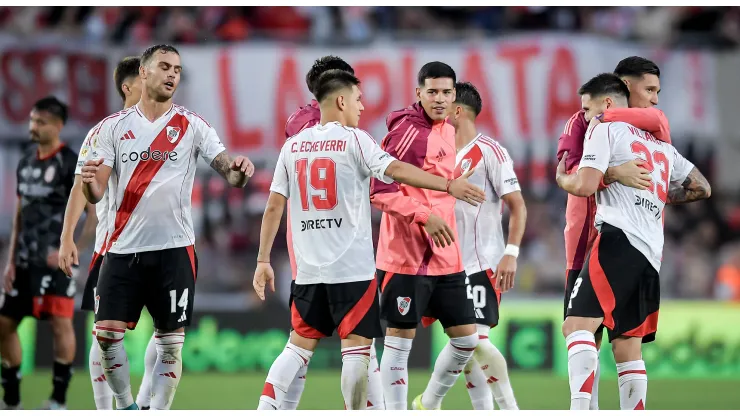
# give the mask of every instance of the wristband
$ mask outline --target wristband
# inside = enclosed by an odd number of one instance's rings
[[[446,193],[449,194],[450,194],[450,187],[453,180],[452,179],[448,179],[446,186]]]
[[[257,260],[257,263],[268,263],[269,265],[270,261],[263,261]]]
[[[507,244],[504,251],[504,256],[509,255],[515,258],[518,258],[519,253],[520,249],[517,245]]]

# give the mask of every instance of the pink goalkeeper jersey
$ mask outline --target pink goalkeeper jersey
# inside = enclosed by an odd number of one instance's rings
[[[402,274],[436,276],[457,273],[464,271],[456,229],[455,208],[455,198],[444,192],[421,189],[395,182],[387,184],[377,180],[372,180],[371,199],[374,206],[383,212],[376,258],[377,268],[383,271]],[[456,155],[454,128],[446,122],[433,122],[426,114],[419,102],[407,108],[391,113],[386,120],[389,132],[382,142],[382,148],[393,157],[423,169],[430,173],[452,179],[455,167]],[[432,213],[442,218],[453,231],[456,240],[450,247],[436,247],[422,225]]]

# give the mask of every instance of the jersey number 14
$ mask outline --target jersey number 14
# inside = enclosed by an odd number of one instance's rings
[[[310,197],[310,201],[316,210],[323,211],[328,211],[334,209],[337,205],[337,191],[336,164],[331,158],[317,158],[311,161],[310,166],[307,158],[296,160],[296,169],[300,194],[300,198],[303,211],[309,211],[309,195]],[[310,184],[311,192],[309,193],[308,185]]]

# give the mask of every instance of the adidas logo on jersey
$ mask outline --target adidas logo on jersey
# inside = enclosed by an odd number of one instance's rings
[[[131,130],[130,130],[124,134],[120,139],[121,141],[126,140],[132,140],[136,139],[136,138]]]
[[[442,159],[447,155],[443,148],[440,148],[440,149],[436,158],[440,163]]]

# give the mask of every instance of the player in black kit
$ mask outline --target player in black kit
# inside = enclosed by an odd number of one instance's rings
[[[20,379],[21,347],[17,333],[17,327],[23,318],[29,316],[50,321],[54,339],[55,360],[53,371],[53,391],[49,400],[42,404],[41,409],[65,409],[67,389],[71,378],[71,365],[75,355],[75,337],[72,321],[74,309],[75,282],[58,269],[58,252],[65,208],[73,184],[77,154],[60,141],[60,133],[67,119],[67,106],[54,97],[46,97],[36,102],[30,113],[29,131],[31,141],[37,144],[22,156],[17,168],[17,206],[13,224],[7,265],[3,274],[4,301],[0,308],[0,355],[2,359],[0,370],[5,399],[0,402],[0,409],[20,409]]]

